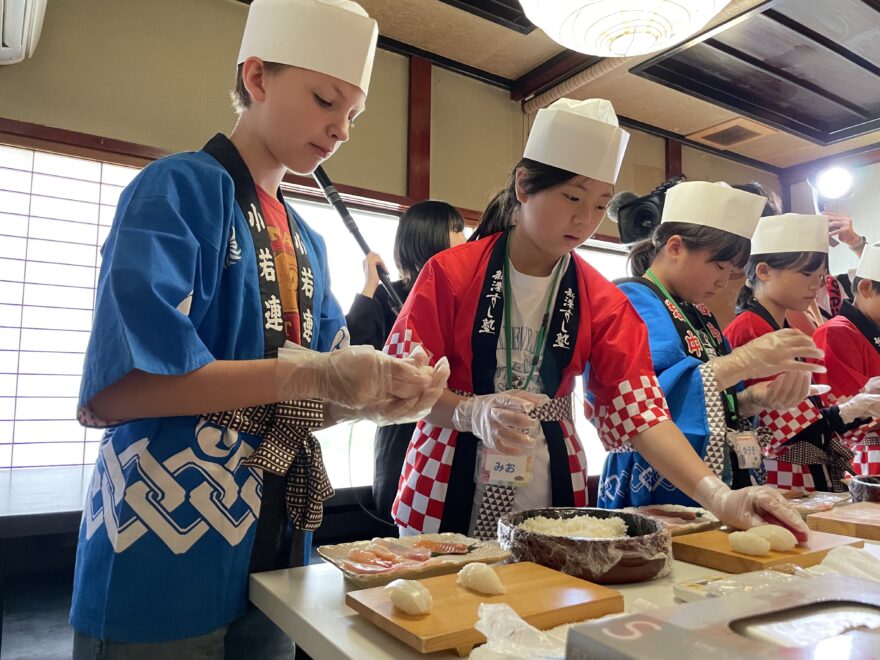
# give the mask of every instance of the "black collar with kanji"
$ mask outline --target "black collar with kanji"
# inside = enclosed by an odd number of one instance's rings
[[[274,264],[274,255],[255,183],[247,166],[235,146],[225,135],[218,133],[202,149],[217,160],[230,175],[234,183],[236,200],[248,223],[254,247],[259,285],[264,335],[264,357],[277,357],[277,351],[287,340],[282,312],[280,287]],[[279,189],[276,196],[286,211],[292,241],[295,246],[299,279],[297,290],[297,301],[300,313],[300,335],[303,346],[309,347],[314,335],[313,301],[314,297],[313,271],[307,250],[298,230],[296,222]],[[231,240],[235,238],[233,227]]]
[[[880,326],[870,319],[861,311],[848,301],[843,301],[839,314],[850,321],[873,347],[880,354]]]
[[[475,394],[486,394],[495,392],[496,349],[501,333],[504,305],[503,278],[503,268],[509,231],[501,235],[492,247],[488,265],[482,285],[471,337],[473,361],[472,370],[473,390]],[[542,355],[539,371],[545,393],[554,396],[562,381],[562,373],[572,359],[574,346],[578,336],[581,303],[578,292],[578,277],[575,261],[572,257],[560,279],[549,322],[546,345]]]

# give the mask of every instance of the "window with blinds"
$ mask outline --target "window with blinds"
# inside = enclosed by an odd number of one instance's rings
[[[108,232],[120,192],[137,173],[135,168],[0,145],[0,468],[93,463],[102,432],[83,429],[74,419],[84,353],[88,342],[102,244]]]
[[[90,331],[100,259],[100,249],[109,231],[121,191],[138,172],[136,168],[0,145],[0,468],[93,464],[102,432],[83,428],[74,420],[84,355]],[[313,201],[291,200],[305,220],[326,239],[333,291],[345,312],[363,285],[362,254],[333,209]],[[372,483],[374,425],[359,421],[318,432],[330,479],[337,488]],[[383,257],[393,280],[398,277],[393,258],[393,242],[398,223],[395,216],[352,210],[369,245]],[[625,276],[625,252],[599,248],[591,241],[580,248],[580,254],[609,278]],[[580,413],[583,389],[577,384],[576,426],[587,451],[590,473],[599,473],[605,453],[593,427]]]

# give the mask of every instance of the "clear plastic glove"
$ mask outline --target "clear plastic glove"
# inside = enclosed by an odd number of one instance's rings
[[[871,394],[880,394],[880,376],[876,376],[869,379],[862,390]]]
[[[409,399],[421,396],[431,385],[434,376],[433,369],[411,357],[395,358],[376,350],[370,346],[353,346],[326,353],[315,352],[289,343],[283,348],[279,349],[276,364],[276,392],[279,401],[309,398],[319,398],[350,408],[359,409],[381,399]]]
[[[472,433],[481,439],[485,446],[505,454],[519,455],[534,447],[534,434],[539,426],[539,421],[528,416],[531,411],[549,402],[549,397],[520,390],[510,390],[503,392],[466,398],[457,404],[452,417],[453,427],[459,431]]]
[[[812,393],[811,380],[811,374],[807,372],[790,371],[781,374],[771,381],[763,381],[750,386],[737,394],[741,414],[748,417],[756,414],[763,410],[787,410],[793,408],[806,398]]]
[[[722,389],[726,389],[743,380],[771,376],[787,371],[800,371],[812,373],[824,373],[827,369],[822,365],[798,361],[800,359],[822,359],[825,353],[815,345],[810,337],[800,331],[792,329],[783,329],[759,337],[733,350],[730,354],[712,359],[709,363],[713,368],[718,382]]]
[[[848,424],[858,419],[865,418],[876,418],[880,417],[880,394],[875,394],[864,392],[856,395],[847,401],[839,405],[839,413],[843,421]]]
[[[418,395],[408,398],[388,396],[377,399],[359,408],[350,408],[331,403],[328,408],[329,415],[337,422],[365,419],[381,426],[391,424],[404,424],[418,421],[427,415],[445,390],[450,371],[448,361],[446,357],[439,360],[433,368],[429,385]],[[428,355],[419,347],[409,356],[416,367],[423,368],[428,366]]]
[[[771,520],[788,528],[800,540],[807,540],[809,533],[809,529],[799,514],[795,511],[778,490],[765,486],[755,486],[732,490],[715,475],[702,478],[697,485],[693,497],[701,506],[712,513],[727,525],[744,530],[764,524]]]

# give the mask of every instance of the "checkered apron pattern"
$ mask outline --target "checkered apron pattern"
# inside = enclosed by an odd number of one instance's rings
[[[783,489],[802,488],[808,491],[817,489],[810,470],[810,466],[823,466],[826,480],[834,492],[846,492],[846,486],[842,483],[846,473],[852,471],[853,454],[838,437],[833,437],[828,445],[828,452],[806,441],[789,443],[785,451],[776,459],[765,459],[765,466],[767,470],[767,484]]]
[[[796,464],[776,459],[764,458],[764,465],[767,476],[766,485],[786,490],[801,489],[811,492],[816,490],[812,475],[807,465]]]
[[[875,436],[869,438],[872,444],[861,444],[857,445],[853,448],[854,454],[853,469],[856,474],[863,476],[875,476],[880,475],[880,440]]]
[[[433,426],[423,421],[417,426],[405,460],[396,498],[391,512],[398,525],[423,533],[439,532],[458,434],[456,430]],[[544,406],[530,413],[531,417],[544,421],[558,421],[561,425],[569,462],[576,506],[586,505],[586,456],[574,430],[572,407],[574,399],[570,395],[553,399]],[[487,508],[483,518],[488,521],[492,511],[502,511],[491,521],[491,531],[486,538],[495,538],[497,518],[510,510],[515,492],[514,488],[490,487],[481,505]],[[456,391],[463,396],[474,396],[469,392]],[[487,523],[483,523],[481,529],[488,530]]]

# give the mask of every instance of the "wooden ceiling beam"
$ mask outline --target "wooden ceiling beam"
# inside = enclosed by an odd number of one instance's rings
[[[515,101],[521,101],[544,91],[575,75],[601,61],[601,57],[582,54],[569,50],[565,50],[521,76],[513,82],[511,90],[511,99]]]

